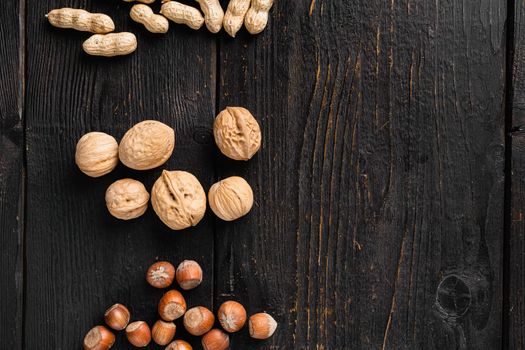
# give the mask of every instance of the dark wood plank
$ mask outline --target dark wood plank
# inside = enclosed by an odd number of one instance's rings
[[[116,179],[130,177],[142,180],[149,190],[163,168],[187,170],[195,174],[207,189],[214,178],[212,141],[210,130],[215,110],[216,40],[204,30],[196,32],[174,24],[166,36],[151,35],[127,16],[131,5],[120,1],[52,1],[33,3],[28,10],[28,66],[27,141],[28,182],[27,243],[27,274],[26,343],[28,349],[72,349],[80,347],[85,333],[93,326],[102,322],[104,310],[113,303],[120,302],[130,306],[133,320],[142,319],[152,324],[157,318],[157,304],[163,292],[152,288],[145,282],[145,273],[149,265],[158,259],[166,259],[176,264],[185,259],[196,259],[202,264],[206,277],[202,286],[186,294],[190,305],[198,304],[212,307],[213,277],[213,220],[208,215],[196,228],[175,233],[163,225],[150,207],[144,216],[133,222],[123,222],[112,218],[105,209],[104,190]],[[79,172],[74,162],[75,143],[83,133],[97,130],[110,133],[119,140],[127,129],[135,123],[147,119],[161,120],[176,129],[176,145],[173,157],[161,168],[146,172],[133,172],[121,165],[111,174],[99,179],[91,179]],[[90,35],[51,27],[43,17],[51,9],[60,7],[84,8],[109,14],[114,20],[118,31],[132,31],[137,35],[139,46],[137,52],[127,57],[108,59],[89,57],[82,52],[81,43]],[[120,333],[115,349],[132,348]]]
[[[246,332],[234,338],[234,348],[248,346],[255,349],[497,349],[501,346],[504,128],[505,2],[474,2],[302,0],[276,2],[268,29],[256,38],[243,32],[234,40],[224,37],[220,47],[220,107],[239,104],[252,110],[263,127],[263,148],[249,163],[234,163],[218,155],[219,178],[235,174],[245,177],[253,186],[257,204],[250,215],[232,224],[217,222],[216,243],[217,303],[233,297],[246,303],[250,313],[265,310],[275,314],[280,326],[273,339],[265,342],[249,341]]]
[[[508,326],[505,335],[508,339],[508,349],[525,349],[525,305],[524,301],[525,285],[525,276],[524,272],[525,260],[525,224],[523,216],[524,211],[525,189],[525,135],[522,130],[525,123],[525,70],[524,66],[525,58],[525,50],[522,46],[525,42],[525,4],[520,1],[514,1],[513,24],[508,26],[513,30],[512,85],[511,105],[509,107],[512,114],[512,129],[517,130],[511,134],[512,153],[511,176],[511,204],[510,231],[507,249],[507,278],[508,304],[507,308]]]
[[[24,86],[23,67],[24,52],[22,36],[24,24],[21,3],[17,1],[11,1],[4,5],[0,14],[0,41],[2,45],[0,53],[0,112],[0,245],[2,252],[0,259],[0,349],[22,349],[23,295],[23,217],[24,197],[23,193],[24,179],[23,154],[24,147],[23,122],[23,115],[22,111]]]

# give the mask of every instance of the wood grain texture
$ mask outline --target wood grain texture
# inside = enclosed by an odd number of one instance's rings
[[[0,245],[2,252],[0,259],[0,349],[22,349],[23,298],[23,194],[24,178],[23,155],[24,150],[23,117],[22,111],[23,103],[23,58],[21,54],[23,50],[23,21],[19,22],[22,17],[21,13],[23,9],[18,1],[11,1],[3,5],[0,14],[0,41],[2,45],[0,51],[0,59],[2,63],[0,67]]]
[[[513,28],[512,86],[511,97],[512,127],[514,131],[511,135],[512,152],[511,177],[511,198],[510,231],[507,250],[508,271],[507,280],[508,300],[507,313],[508,321],[505,335],[508,339],[508,349],[525,349],[525,305],[524,301],[525,291],[525,224],[523,216],[524,212],[525,188],[525,135],[522,130],[525,123],[525,69],[524,65],[525,59],[525,50],[523,46],[525,42],[525,3],[521,1],[515,1],[513,15]]]
[[[275,336],[267,342],[250,341],[245,332],[233,339],[234,348],[279,349],[498,349],[501,345],[504,137],[505,2],[353,1],[276,1],[267,30],[255,38],[241,32],[235,40],[224,38],[220,46],[220,107],[242,105],[251,110],[261,123],[264,147],[249,163],[236,163],[217,156],[219,179],[233,174],[244,176],[253,187],[257,204],[250,215],[232,224],[216,222],[216,304],[231,298],[245,302],[251,313],[264,310],[273,313],[280,324]]]
[[[196,290],[186,293],[188,304],[212,307],[213,275],[213,221],[209,215],[195,228],[179,232],[172,231],[163,225],[150,207],[144,216],[134,221],[124,222],[111,217],[105,207],[104,196],[106,188],[118,178],[129,177],[141,180],[149,190],[163,169],[185,170],[195,173],[207,190],[214,177],[211,126],[215,111],[216,44],[214,38],[203,30],[196,32],[174,24],[167,36],[152,35],[129,18],[130,5],[121,1],[110,2],[70,0],[32,3],[28,11],[28,47],[27,160],[28,164],[27,263],[26,349],[75,349],[81,346],[84,335],[91,327],[102,323],[104,310],[117,301],[130,307],[133,320],[145,320],[151,325],[157,318],[157,303],[164,291],[154,289],[146,283],[145,274],[148,266],[158,259],[165,259],[177,264],[184,259],[195,259],[201,263],[206,277],[202,285]],[[80,136],[89,131],[102,131],[113,135],[119,140],[132,125],[146,119],[160,120],[176,129],[176,142],[174,155],[164,167],[145,172],[130,171],[121,164],[114,172],[102,178],[93,179],[81,174],[74,162],[75,145]],[[84,8],[111,15],[119,31],[133,31],[137,36],[139,45],[136,53],[126,57],[107,59],[88,57],[80,47],[89,34],[53,28],[45,21],[44,14],[51,9],[60,7]],[[119,332],[115,349],[132,349]],[[184,331],[179,327],[178,335],[185,337]],[[192,337],[193,345],[199,341]]]

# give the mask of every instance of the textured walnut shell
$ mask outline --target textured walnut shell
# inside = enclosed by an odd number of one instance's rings
[[[115,217],[124,220],[128,220],[136,218],[144,214],[147,208],[149,199],[149,195],[143,184],[141,182],[131,179],[121,179],[110,185],[106,192],[105,198],[107,207],[110,213]]]
[[[78,142],[76,148],[75,161],[81,171],[87,175],[93,177],[99,177],[109,173],[118,165],[118,142],[111,136],[101,132],[92,132],[84,135]]]
[[[126,133],[122,139],[119,148],[119,157],[123,164],[130,168],[137,170],[146,170],[155,168],[165,163],[173,152],[175,139],[174,130],[170,127],[160,122],[151,120],[147,120],[137,124],[129,130]]]
[[[253,205],[253,192],[249,184],[242,177],[233,176],[214,184],[210,189],[208,195],[209,204],[213,212],[221,219],[227,221],[233,221],[247,214],[251,209]]]
[[[261,133],[259,125],[254,117],[247,109],[240,107],[228,107],[220,113],[215,120],[214,125],[214,135],[216,144],[224,155],[235,160],[248,160],[252,158],[255,153],[259,150],[261,143]]]
[[[193,175],[184,171],[164,171],[153,187],[151,200],[153,208],[161,220],[169,227],[174,230],[180,230],[197,225],[199,221],[203,218],[206,208],[206,195],[198,179]]]

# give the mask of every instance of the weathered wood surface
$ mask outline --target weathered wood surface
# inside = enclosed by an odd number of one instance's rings
[[[225,278],[216,278],[218,301],[233,296],[247,302],[251,311],[268,310],[278,315],[281,325],[271,344],[274,349],[497,349],[501,342],[504,140],[504,69],[505,63],[504,28],[506,9],[504,2],[352,1],[277,1],[270,26],[261,36],[222,40],[220,49],[221,107],[240,104],[252,109],[262,123],[265,144],[255,160],[247,164],[233,164],[219,157],[219,178],[238,173],[245,175],[256,191],[257,205],[252,215],[232,225],[219,223],[216,231],[217,269]],[[265,349],[267,344],[256,345],[245,338],[236,344]]]
[[[245,331],[232,337],[232,349],[497,349],[508,340],[514,350],[523,348],[523,228],[520,217],[522,146],[515,135],[513,145],[513,223],[510,238],[509,311],[508,322],[503,321],[503,276],[505,40],[506,3],[497,1],[468,2],[303,0],[276,1],[267,30],[255,38],[242,31],[236,39],[174,25],[166,36],[151,35],[128,18],[128,3],[72,0],[33,2],[25,9],[23,0],[15,4],[9,1],[0,14],[0,36],[3,43],[0,87],[1,139],[0,170],[1,256],[0,349],[78,349],[86,330],[101,322],[104,309],[116,301],[130,305],[134,319],[156,320],[156,304],[163,291],[153,290],[143,281],[146,268],[158,258],[176,262],[191,257],[202,263],[207,278],[202,286],[189,294],[189,304],[217,308],[222,301],[233,298],[244,303],[250,313],[268,310],[281,324],[273,338],[265,342],[250,340]],[[148,118],[164,121],[176,129],[176,150],[166,168],[194,171],[207,190],[213,181],[232,175],[244,175],[253,187],[257,203],[249,216],[231,224],[218,220],[209,212],[197,228],[173,234],[160,223],[151,209],[135,222],[120,222],[107,215],[103,194],[110,183],[125,176],[140,179],[150,188],[162,169],[136,173],[120,165],[115,172],[98,180],[86,177],[73,165],[76,140],[87,131],[106,131],[119,139],[132,124]],[[128,57],[105,59],[87,57],[80,47],[89,34],[51,28],[42,16],[51,9],[69,6],[107,13],[114,19],[119,31],[132,30],[139,39],[139,51]],[[256,114],[263,132],[263,147],[251,162],[232,162],[218,153],[210,130],[216,112],[228,105],[244,105]],[[520,79],[514,79],[515,126],[520,117]],[[27,21],[27,52],[17,37]],[[131,349],[120,333],[115,349]],[[24,192],[23,152],[26,145],[27,185]],[[516,10],[516,39],[521,39],[520,16]],[[520,51],[516,50],[515,75],[520,77]],[[179,337],[187,337],[180,326]],[[190,338],[198,350],[198,339]]]
[[[0,349],[22,349],[23,295],[23,235],[24,225],[23,220],[24,194],[23,190],[24,182],[23,151],[24,147],[22,110],[23,104],[23,66],[21,52],[23,52],[23,36],[21,41],[20,12],[20,5],[16,0],[2,5],[0,16],[0,41],[2,45],[0,52],[0,115],[0,246],[2,251],[0,257]]]

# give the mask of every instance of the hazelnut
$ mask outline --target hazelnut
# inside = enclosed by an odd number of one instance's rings
[[[84,350],[105,350],[110,349],[113,345],[115,341],[115,337],[112,332],[103,326],[96,326],[89,331],[86,335],[84,339],[83,344]]]
[[[251,209],[253,205],[253,192],[249,184],[242,178],[237,176],[233,176],[214,184],[210,189],[208,195],[209,204],[213,212],[221,219],[227,221],[233,221],[247,214]]]
[[[193,175],[184,171],[163,171],[160,177],[153,186],[151,200],[153,208],[161,220],[169,227],[174,230],[181,230],[196,225],[203,218],[206,208],[206,195],[198,179]]]
[[[147,120],[137,124],[127,131],[121,141],[119,148],[119,157],[123,164],[132,169],[139,170],[146,170],[155,168],[165,163],[173,152],[175,139],[174,130],[170,127],[160,122],[151,120]]]
[[[249,320],[249,333],[252,338],[257,339],[266,339],[272,336],[275,331],[277,327],[277,323],[272,316],[266,313],[259,313],[251,316]]]
[[[243,328],[247,318],[246,311],[244,307],[239,303],[235,301],[226,301],[220,306],[217,314],[219,321],[221,325],[226,331],[231,333],[236,332]]]
[[[111,328],[115,330],[121,330],[125,329],[129,322],[130,318],[130,313],[128,309],[124,305],[117,303],[112,306],[108,309],[106,311],[104,315],[105,321],[107,325]]]
[[[111,214],[118,219],[127,220],[133,219],[139,217],[144,214],[148,206],[149,194],[143,184],[137,180],[129,179],[121,179],[110,185],[106,192],[105,199],[107,208]]]
[[[128,340],[133,346],[138,347],[146,347],[150,343],[151,339],[151,332],[149,327],[146,322],[142,321],[137,321],[129,324],[126,328],[126,336]]]
[[[229,348],[230,343],[228,334],[225,333],[218,329],[213,329],[202,337],[202,345],[205,350],[225,350]]]
[[[118,165],[118,142],[111,136],[101,132],[91,132],[82,136],[78,142],[76,148],[75,161],[81,171],[87,175],[93,177],[99,177],[109,173]]]
[[[257,121],[247,109],[240,107],[228,107],[218,114],[214,123],[214,135],[215,141],[221,152],[228,157],[235,160],[248,160],[252,158],[255,153],[259,150],[261,143],[261,133],[259,125]]]
[[[177,266],[176,274],[176,278],[178,283],[183,290],[190,290],[195,288],[202,283],[202,279],[203,273],[201,268],[199,264],[195,261],[191,260],[185,260]]]
[[[164,294],[160,301],[158,306],[158,310],[159,314],[163,320],[168,321],[173,321],[181,317],[186,311],[186,303],[184,298],[181,293],[176,290],[170,290]]]
[[[171,342],[175,335],[176,331],[176,327],[174,323],[170,322],[165,322],[159,319],[154,325],[152,329],[152,337],[155,343],[159,345],[166,345]]]
[[[175,270],[174,266],[170,263],[165,261],[161,261],[155,263],[149,267],[146,278],[149,284],[157,288],[164,288],[169,287],[172,283],[174,279],[175,275]]]
[[[210,330],[213,326],[215,318],[212,312],[206,308],[201,306],[197,306],[188,310],[184,315],[184,319],[183,322],[184,326],[189,333],[195,336],[199,336],[204,334]]]
[[[181,340],[175,340],[166,347],[165,350],[192,350],[192,348],[190,344],[185,341]]]

